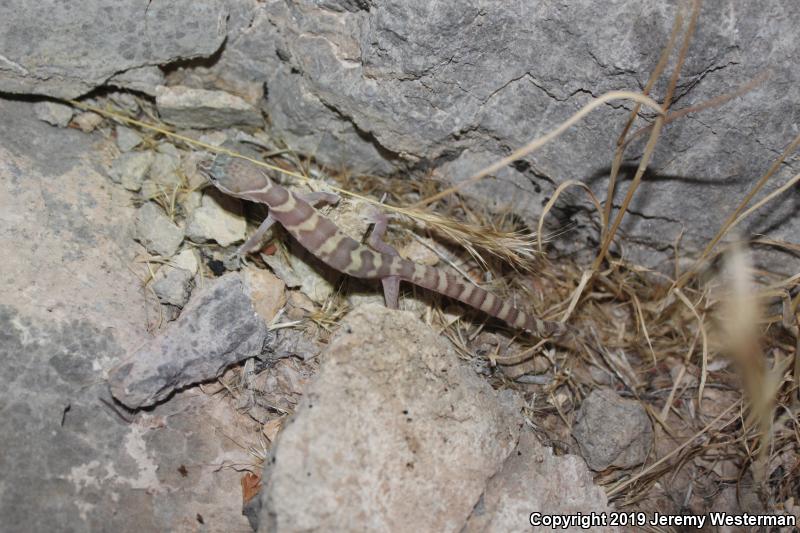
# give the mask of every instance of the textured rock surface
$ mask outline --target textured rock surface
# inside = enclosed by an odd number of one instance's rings
[[[0,100],[0,246],[6,252],[0,278],[0,395],[0,529],[11,533],[49,531],[197,531],[199,514],[209,531],[248,531],[247,521],[240,516],[241,499],[238,473],[219,466],[226,462],[240,464],[253,460],[226,436],[247,422],[224,403],[188,392],[175,397],[174,401],[126,421],[110,407],[104,369],[148,337],[147,317],[157,314],[146,306],[134,257],[143,251],[131,238],[134,212],[127,193],[97,172],[106,165],[93,160],[98,154],[97,139],[74,130],[58,130],[36,119],[31,105]]]
[[[626,0],[610,4],[585,1],[567,3],[462,1],[456,2],[296,2],[290,5],[277,0],[261,4],[253,13],[242,7],[231,20],[229,38],[214,71],[229,86],[266,83],[265,107],[274,132],[296,148],[329,163],[358,170],[383,172],[408,164],[438,169],[438,174],[458,181],[559,123],[596,95],[615,89],[637,90],[645,84],[670,33],[676,2]],[[669,127],[656,152],[652,170],[635,199],[623,228],[629,239],[626,255],[652,265],[669,254],[676,236],[684,229],[682,249],[694,249],[710,237],[770,162],[796,134],[794,104],[800,97],[800,42],[790,36],[800,15],[800,3],[784,0],[768,5],[727,1],[705,2],[677,91],[677,110],[732,91],[769,67],[772,77],[756,90],[719,108],[687,117]],[[474,194],[515,206],[528,221],[534,221],[557,184],[567,179],[582,179],[603,199],[614,144],[631,104],[620,102],[605,106],[522,163],[471,189]],[[800,230],[796,195],[789,194],[772,209],[764,210],[742,228],[789,239]],[[586,224],[586,212],[566,209],[551,213],[555,225]],[[773,183],[798,171],[796,155]],[[561,196],[567,204],[585,205],[583,195]],[[643,151],[641,142],[627,152],[631,162]],[[623,186],[614,200],[618,203],[624,194]]]
[[[200,206],[195,209],[187,222],[186,233],[187,237],[193,241],[199,243],[213,241],[223,246],[228,246],[234,243],[244,241],[247,229],[241,201],[239,199],[224,195],[215,190],[210,190],[202,196]]]
[[[123,359],[109,373],[109,386],[115,398],[131,408],[148,406],[163,400],[181,388],[217,377],[229,366],[247,358],[261,355],[268,335],[266,324],[253,305],[250,288],[239,273],[230,273],[195,293],[176,321],[150,342]]]
[[[116,143],[121,152],[128,152],[140,144],[143,138],[134,130],[126,127],[118,126],[116,128]]]
[[[583,402],[576,416],[573,434],[587,463],[593,470],[602,471],[609,467],[628,468],[641,464],[647,457],[653,444],[653,431],[652,424],[645,410],[638,401],[622,398],[610,389],[600,389],[592,392]]]
[[[182,87],[159,87],[156,93],[156,104],[161,118],[166,122],[179,127],[204,129],[243,126],[259,127],[264,125],[260,112],[241,98],[222,91],[212,91]]]
[[[75,112],[73,107],[67,105],[49,101],[42,101],[34,104],[34,109],[37,117],[42,120],[54,126],[61,127],[67,127]]]
[[[273,133],[294,148],[333,166],[358,171],[386,173],[410,167],[457,181],[549,130],[597,95],[616,89],[637,90],[645,84],[668,37],[678,2],[626,0],[610,4],[584,0],[568,3],[460,1],[456,2],[308,0],[294,2],[242,0],[158,3],[141,0],[120,5],[106,0],[82,3],[80,9],[53,1],[0,6],[0,90],[74,97],[107,81],[151,93],[163,79],[155,66],[190,57],[208,58],[197,72],[185,68],[177,79],[198,89],[223,89],[265,110]],[[794,104],[800,97],[800,42],[792,38],[800,7],[794,0],[770,3],[705,2],[676,93],[676,110],[731,92],[769,68],[771,77],[755,90],[716,109],[688,115],[667,127],[648,174],[621,228],[628,238],[625,256],[652,266],[671,256],[674,239],[683,231],[681,246],[684,256],[706,243],[758,177],[796,134]],[[631,104],[619,102],[602,107],[560,138],[518,164],[469,189],[471,194],[500,206],[511,205],[532,224],[557,185],[568,179],[582,179],[603,199],[615,141]],[[749,219],[740,229],[790,240],[800,229],[796,195],[789,194]],[[584,234],[569,233],[560,246],[598,236],[588,219],[599,220],[582,194],[566,194],[548,221],[556,230],[575,222]],[[769,191],[797,171],[797,156],[793,156],[768,187]],[[643,147],[640,141],[630,147],[624,170],[629,175]],[[619,186],[613,202],[618,205],[626,189]],[[82,39],[71,37],[80,27]],[[654,94],[664,94],[661,82]]]
[[[116,75],[115,85],[143,90],[150,82],[160,82],[159,69],[140,70],[126,77],[120,74],[143,67],[153,67],[179,60],[209,56],[217,50],[225,37],[227,12],[220,0],[178,0],[167,3],[137,0],[120,3],[114,0],[89,0],[78,4],[56,0],[45,0],[36,2],[3,2],[0,7],[0,92],[48,95],[63,98],[73,98],[86,93]]]
[[[594,485],[592,475],[581,458],[573,455],[555,456],[551,450],[541,445],[531,431],[522,431],[517,449],[509,456],[500,472],[490,480],[481,501],[475,508],[462,533],[524,532],[531,531],[529,520],[530,514],[534,512],[549,515],[571,515],[597,513],[606,513],[610,511],[604,491],[601,487]],[[618,528],[594,526],[588,530],[599,532],[616,532]],[[579,527],[564,528],[543,528],[540,530],[585,531]]]
[[[150,169],[154,159],[153,153],[149,151],[144,152],[123,153],[114,162],[109,172],[109,177],[114,181],[121,184],[125,188],[132,191],[138,191],[141,187]]]
[[[153,283],[153,289],[160,302],[178,307],[182,307],[188,302],[191,291],[191,284],[193,276],[190,271],[180,268],[169,268],[171,269]]]
[[[380,305],[368,305],[351,312],[322,358],[319,374],[297,408],[295,418],[277,439],[272,465],[266,470],[260,531],[354,530],[389,531],[459,531],[481,495],[484,486],[515,446],[519,430],[516,404],[506,395],[502,401],[494,390],[458,359],[451,347],[410,313],[391,311]]]
[[[168,218],[161,208],[153,202],[146,202],[136,213],[134,237],[151,253],[167,257],[174,255],[183,240],[184,231]]]

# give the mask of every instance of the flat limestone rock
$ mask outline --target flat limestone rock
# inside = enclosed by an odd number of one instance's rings
[[[237,96],[221,91],[214,91],[182,87],[173,87],[161,86],[156,93],[156,104],[160,116],[164,121],[179,127],[206,129],[213,128],[223,128],[241,126],[249,126],[258,127],[263,126],[263,120],[259,110]]]
[[[98,0],[87,0],[78,4],[56,0],[44,0],[35,2],[0,2],[0,91],[5,92],[47,95],[62,98],[76,98],[112,79],[114,85],[147,91],[150,79],[159,80],[157,66],[178,60],[211,56],[224,41],[227,26],[228,10],[222,0],[176,0],[169,2]]]
[[[515,447],[519,431],[517,405],[509,398],[496,392],[457,357],[448,343],[410,313],[394,311],[375,304],[362,306],[348,315],[326,352],[320,356],[321,364],[317,379],[305,394],[291,421],[276,440],[273,459],[265,470],[259,526],[262,531],[460,531],[488,482]]]
[[[112,396],[130,408],[150,406],[166,398],[178,389],[217,377],[230,365],[261,354],[268,337],[266,323],[253,307],[250,285],[240,273],[231,273],[195,293],[179,318],[154,339],[126,357],[110,371],[108,380]]]

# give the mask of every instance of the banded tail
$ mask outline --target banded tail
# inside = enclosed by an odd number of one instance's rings
[[[523,329],[534,335],[547,338],[563,339],[569,336],[573,332],[566,324],[559,322],[542,320],[513,306],[510,302],[467,282],[434,268],[417,264],[395,256],[396,267],[392,269],[400,278],[413,284],[439,293],[459,301],[505,322],[511,326],[519,329]]]

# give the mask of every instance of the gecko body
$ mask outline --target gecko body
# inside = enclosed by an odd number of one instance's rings
[[[539,319],[491,293],[435,268],[415,263],[401,257],[388,245],[375,241],[370,242],[371,247],[360,243],[342,232],[331,220],[319,212],[301,195],[291,191],[273,181],[257,166],[247,161],[220,154],[212,162],[204,164],[201,168],[213,185],[226,194],[268,206],[270,217],[281,224],[304,248],[333,269],[354,277],[364,279],[377,279],[382,281],[388,306],[396,308],[399,284],[402,280],[457,300],[505,322],[515,328],[521,329],[538,336],[562,341],[576,338],[573,330],[563,323]],[[267,221],[257,233],[261,235],[271,221]],[[380,237],[374,230],[373,237]]]

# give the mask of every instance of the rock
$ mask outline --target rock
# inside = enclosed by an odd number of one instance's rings
[[[219,147],[225,145],[229,140],[229,132],[216,130],[209,131],[204,131],[199,135],[198,140],[213,146]],[[204,157],[208,157],[208,154],[204,154]]]
[[[182,307],[188,302],[191,291],[191,286],[193,278],[193,274],[187,270],[180,268],[168,268],[166,273],[153,283],[153,289],[156,295],[162,303],[172,305],[178,307]]]
[[[516,450],[509,456],[500,472],[489,481],[479,504],[475,507],[462,533],[524,532],[531,531],[530,516],[532,512],[550,515],[584,515],[609,513],[611,509],[602,488],[594,484],[592,474],[582,459],[574,455],[556,456],[552,450],[541,445],[531,431],[523,430]],[[596,527],[590,527],[590,531],[603,532],[618,531],[615,527]],[[580,527],[564,528],[545,528],[550,530],[569,531],[581,531]]]
[[[62,98],[74,98],[89,92],[112,78],[116,80],[115,85],[141,90],[147,86],[149,78],[158,72],[157,66],[185,59],[208,57],[218,50],[225,38],[228,14],[226,4],[220,0],[176,0],[168,3],[138,2],[121,3],[114,0],[87,0],[76,10],[74,5],[57,0],[45,0],[38,2],[0,3],[0,49],[3,53],[0,75],[0,92],[47,95]],[[80,30],[80,39],[75,38],[76,30]]]
[[[199,266],[195,253],[190,249],[185,249],[170,259],[170,262],[165,266],[168,268],[172,267],[187,270],[193,275],[197,274]]]
[[[249,81],[269,88],[262,105],[275,137],[335,168],[345,167],[355,172],[390,174],[414,165],[457,182],[553,128],[596,96],[622,88],[638,91],[646,82],[668,38],[676,11],[655,0],[588,4],[577,10],[560,3],[519,2],[505,9],[487,10],[482,0],[465,0],[455,3],[414,0],[406,2],[326,2],[324,7],[297,9],[275,1],[231,18],[228,42],[211,71],[230,86]],[[682,233],[681,250],[689,253],[702,249],[751,186],[796,134],[791,110],[800,97],[800,69],[794,68],[800,41],[788,39],[800,14],[800,3],[781,0],[768,11],[752,1],[729,17],[704,5],[677,89],[681,101],[675,109],[697,105],[734,91],[769,69],[769,79],[724,105],[673,121],[660,140],[648,173],[659,178],[644,181],[620,229],[630,238],[625,247],[626,258],[651,266],[674,261],[671,244]],[[530,227],[536,227],[543,204],[561,182],[574,178],[589,184],[597,195],[605,195],[615,142],[632,105],[619,100],[596,110],[563,135],[529,156],[465,191],[477,202],[515,210]],[[756,213],[745,225],[753,233],[769,231],[774,237],[791,242],[800,229],[791,200]],[[561,195],[571,219],[547,218],[557,227],[574,222],[582,234],[596,240],[597,215],[583,194]],[[769,187],[776,187],[794,174],[794,155]],[[572,232],[555,243],[566,250],[585,239]],[[625,157],[638,157],[644,148],[641,140]],[[645,111],[636,128],[652,123],[652,114]],[[628,19],[648,21],[631,32]],[[621,202],[625,187],[619,187],[613,204]],[[664,95],[663,82],[653,92],[658,99]],[[462,35],[470,35],[471,46],[464,47]],[[798,270],[787,264],[787,275]]]
[[[160,302],[182,308],[187,302],[191,292],[193,277],[197,274],[199,267],[195,253],[190,249],[185,249],[173,257],[156,272],[153,288]]]
[[[600,389],[594,391],[585,399],[578,412],[572,434],[578,443],[582,455],[590,468],[598,472],[613,466],[622,469],[629,468],[643,463],[651,448],[653,440],[653,431],[652,424],[645,410],[638,401],[621,398],[611,389]]]
[[[262,260],[290,287],[297,287],[314,302],[321,305],[327,301],[335,291],[335,282],[340,278],[341,274],[327,267],[298,243],[293,240],[289,244],[289,254],[261,254]]]
[[[140,144],[143,138],[133,129],[118,125],[116,128],[116,143],[121,152],[129,152]]]
[[[184,238],[183,230],[173,223],[155,203],[148,202],[138,209],[135,221],[134,232],[134,238],[142,244],[150,253],[164,257],[170,257],[174,255]]]
[[[246,221],[243,215],[243,208],[240,200],[222,194],[215,190],[211,190],[203,195],[200,206],[193,211],[187,223],[186,234],[188,238],[197,243],[203,243],[214,241],[224,247],[244,240],[246,233]]]
[[[291,320],[302,320],[315,313],[319,312],[319,306],[310,298],[300,291],[290,291],[287,300],[287,317]]]
[[[261,355],[268,335],[266,324],[254,309],[251,288],[245,279],[237,272],[220,277],[216,282],[196,291],[178,319],[150,342],[122,360],[109,372],[109,387],[114,397],[130,408],[147,407],[165,399],[178,389],[219,376],[229,366],[248,358]]]
[[[114,162],[108,174],[114,182],[119,183],[125,188],[132,191],[136,191],[140,190],[144,181],[145,177],[149,171],[154,160],[154,156],[152,152],[149,151],[145,152],[131,152],[121,154]]]
[[[183,204],[182,206],[185,213],[190,216],[202,205],[202,200],[204,193],[200,190],[194,189],[184,196]]]
[[[205,527],[210,530],[249,531],[246,518],[239,516],[242,499],[238,472],[217,465],[254,462],[245,448],[257,444],[260,429],[226,401],[192,390],[175,396],[168,404],[131,416],[109,396],[105,369],[150,338],[149,327],[159,308],[153,298],[143,298],[140,275],[143,266],[135,261],[142,247],[130,238],[130,227],[136,212],[128,192],[111,184],[98,162],[98,139],[71,128],[57,129],[35,118],[31,103],[20,99],[0,99],[0,249],[7,251],[0,278],[0,428],[0,530],[9,532],[184,531]],[[14,9],[24,10],[27,3],[14,2]],[[9,37],[3,28],[0,42]],[[198,512],[206,525],[197,524]]]
[[[143,200],[153,200],[159,198],[167,198],[170,196],[169,192],[165,190],[163,186],[147,179],[142,183],[139,194]]]
[[[280,328],[276,330],[276,342],[267,347],[265,354],[269,356],[269,359],[278,359],[294,357],[301,359],[304,361],[310,361],[318,357],[322,351],[320,343],[311,339],[307,333],[293,328]]]
[[[517,420],[519,406],[507,396],[501,397],[458,358],[448,343],[409,313],[393,311],[380,306],[366,306],[349,313],[320,361],[320,371],[298,406],[294,416],[278,436],[265,470],[259,528],[264,531],[345,530],[460,531],[488,482],[516,445],[520,424]]]
[[[34,112],[39,119],[52,125],[63,128],[67,126],[71,120],[75,112],[73,108],[68,105],[50,101],[42,101],[34,104]]]
[[[267,270],[251,268],[248,268],[243,271],[248,283],[251,288],[256,312],[261,316],[265,323],[270,324],[278,312],[286,303],[285,284],[277,277]]]
[[[175,161],[179,163],[181,159],[181,151],[173,144],[169,142],[162,142],[157,145],[156,149],[158,153],[166,155],[171,157]]]
[[[153,183],[161,186],[167,190],[173,190],[181,185],[181,179],[178,173],[181,163],[180,152],[172,145],[167,143],[163,143],[158,145],[149,176]]]
[[[169,87],[163,86],[158,89],[156,97],[156,104],[161,120],[179,127],[205,129],[244,126],[263,127],[263,119],[259,111],[242,99],[231,94],[221,91],[213,91],[183,87]]]
[[[110,85],[143,93],[151,97],[155,97],[157,88],[165,83],[165,77],[163,71],[156,66],[142,66],[144,67],[133,68],[115,75],[106,82]]]
[[[132,93],[121,91],[110,91],[107,96],[112,103],[121,111],[132,116],[137,115],[141,110],[136,97]],[[117,129],[126,127],[117,124]]]
[[[71,122],[85,133],[90,133],[96,129],[103,121],[103,117],[96,113],[89,111],[76,114]]]

